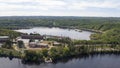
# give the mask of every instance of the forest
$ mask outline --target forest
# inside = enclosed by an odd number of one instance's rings
[[[49,49],[51,50],[44,49],[41,51],[33,51],[25,50],[25,51],[22,55],[20,52],[16,52],[9,47],[8,49],[5,49],[5,47],[0,49],[0,54],[3,55],[9,56],[13,56],[21,58],[25,61],[43,61],[45,57],[46,58],[50,58],[49,57],[53,59],[54,60],[62,58],[65,58],[78,55],[85,54],[102,53],[120,53],[120,18],[118,17],[69,17],[47,16],[13,16],[11,17],[0,17],[0,35],[7,35],[11,37],[12,38],[14,38],[21,35],[23,33],[19,33],[12,30],[16,29],[20,29],[36,27],[44,26],[45,27],[58,27],[62,28],[77,29],[82,29],[92,31],[99,31],[101,32],[96,32],[90,36],[91,40],[76,40],[64,39],[60,40],[52,39],[47,39],[50,40],[55,40],[69,45],[67,46],[62,46],[54,48]],[[74,46],[76,45],[81,45],[79,46]]]
[[[70,16],[66,17],[67,16],[11,16],[9,17],[0,17],[0,28],[3,29],[10,29],[8,30],[15,29],[27,28],[36,27],[42,26],[47,27],[56,27],[67,28],[71,28],[75,29],[73,28],[88,30],[88,29],[91,30],[101,31],[103,33],[99,33],[93,34],[91,36],[91,40],[95,40],[104,42],[108,43],[112,42],[110,43],[120,43],[119,39],[120,40],[119,36],[120,38],[120,18],[118,17],[76,17],[72,16],[74,17]]]
[[[15,16],[11,16],[13,17],[0,17],[0,28],[14,29],[17,28],[15,29],[20,28],[35,27],[42,26],[51,27],[55,27],[70,28],[86,28],[90,29],[101,30],[103,31],[108,30],[114,28],[119,28],[120,24],[120,18],[114,17],[59,17],[55,16],[57,17],[52,16],[54,17],[50,16],[20,16],[22,17],[18,16],[19,17]]]

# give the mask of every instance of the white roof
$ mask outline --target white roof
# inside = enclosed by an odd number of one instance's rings
[[[9,36],[0,36],[0,38],[9,38]]]

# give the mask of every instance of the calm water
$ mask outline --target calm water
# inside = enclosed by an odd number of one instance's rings
[[[7,58],[0,58],[0,68],[119,68],[120,66],[120,54],[119,56],[117,55],[95,55],[97,56],[92,56],[91,58],[91,56],[84,58],[86,57],[82,58],[76,58],[69,60],[65,62],[66,61],[62,62],[59,62],[55,64],[51,63],[44,63],[37,65],[33,64],[27,65],[29,64],[22,64],[20,59],[16,59],[10,60]]]
[[[33,32],[38,33],[42,35],[48,35],[61,36],[69,37],[73,39],[87,40],[90,40],[90,37],[89,36],[93,33],[91,32],[85,31],[79,32],[72,29],[71,30],[67,29],[55,28],[39,27],[35,27],[35,28],[28,29],[24,29],[16,30],[15,31],[23,32],[24,33],[35,33]]]

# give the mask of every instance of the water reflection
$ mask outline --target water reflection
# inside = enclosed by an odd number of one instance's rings
[[[15,59],[9,60],[9,58],[1,57],[0,60],[0,68],[119,68],[120,66],[120,54],[94,54],[94,55],[92,54],[90,55],[80,55],[78,58],[77,56],[73,58],[73,57],[61,59],[61,60],[53,62],[54,63],[36,63],[38,64],[34,63],[29,63],[23,64],[21,60],[19,59],[13,58]]]
[[[60,59],[56,60],[53,61],[52,64],[62,63],[66,63],[70,62],[74,60],[80,60],[78,61],[83,60],[91,59],[91,60],[98,57],[101,58],[104,56],[116,56],[120,57],[120,54],[116,54],[110,53],[106,54],[102,53],[104,54],[97,53],[99,54],[91,54],[87,55],[87,54],[77,56],[73,56]],[[23,64],[34,65],[39,65],[45,62],[25,62],[23,59],[22,62]]]

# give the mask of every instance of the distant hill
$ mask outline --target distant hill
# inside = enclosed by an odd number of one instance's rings
[[[86,28],[100,30],[104,30],[102,31],[117,27],[117,29],[120,25],[120,18],[118,17],[79,17],[69,16],[71,17],[63,16],[10,16],[8,17],[0,17],[0,28],[9,28],[13,29],[16,28],[20,28],[35,27],[43,26],[50,27],[65,27],[80,28]]]

